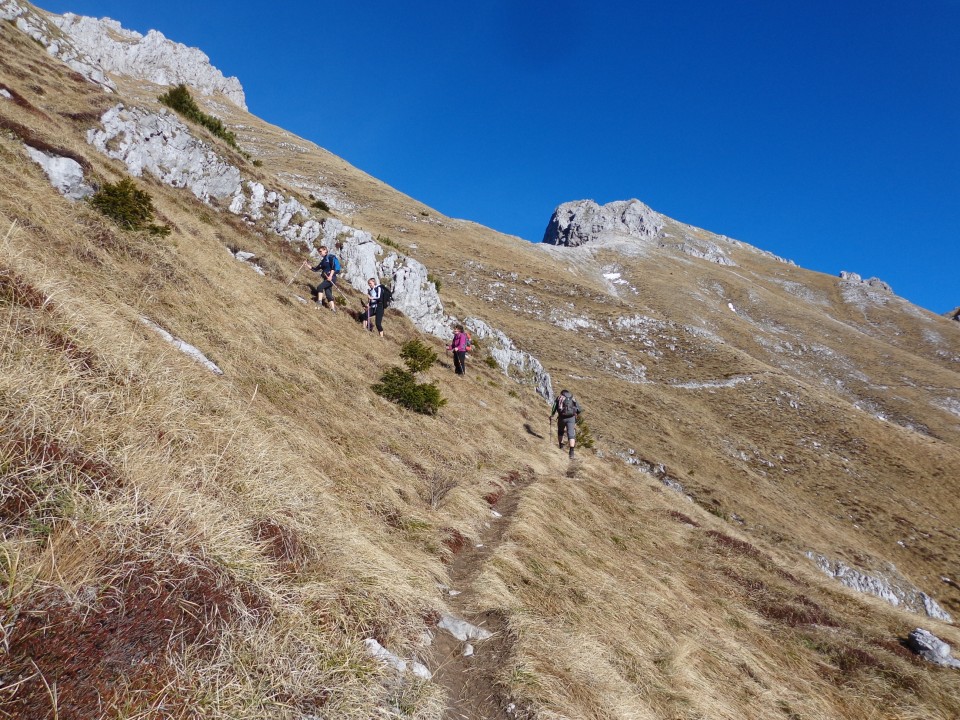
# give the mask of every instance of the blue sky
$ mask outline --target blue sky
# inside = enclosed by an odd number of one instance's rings
[[[673,218],[739,239],[831,275],[846,270],[887,280],[898,294],[940,314],[960,304],[960,0],[750,2],[641,2],[510,0],[470,3],[428,1],[280,2],[77,0],[38,0],[48,11],[112,17],[133,30],[158,29],[172,39],[202,48],[225,74],[239,76],[252,112],[336,153],[363,170],[442,212],[538,242],[556,204],[589,197],[601,203],[635,197]]]

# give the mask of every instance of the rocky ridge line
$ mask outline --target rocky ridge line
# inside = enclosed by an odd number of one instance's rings
[[[171,40],[158,31],[152,29],[145,35],[123,28],[120,23],[109,18],[97,19],[68,13],[61,16],[50,16],[50,21],[72,40],[75,46],[106,71],[139,79],[165,86],[174,86],[184,82],[207,96],[218,92],[246,111],[245,94],[237,77],[225,77],[221,71],[212,65],[208,56],[200,50]]]

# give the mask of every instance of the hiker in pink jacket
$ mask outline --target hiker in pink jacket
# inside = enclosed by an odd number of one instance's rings
[[[462,325],[458,324],[455,327],[455,332],[452,342],[446,349],[453,352],[455,371],[459,375],[465,375],[465,359],[469,343],[469,339]]]

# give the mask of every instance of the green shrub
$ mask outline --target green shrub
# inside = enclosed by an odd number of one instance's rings
[[[435,363],[438,358],[437,354],[420,340],[416,339],[406,342],[401,346],[400,357],[403,358],[408,369],[411,374],[415,374],[426,371]]]
[[[312,207],[328,213],[330,212],[330,208],[327,203],[320,199],[316,199],[312,204]]]
[[[164,236],[170,233],[170,227],[151,224],[154,214],[154,209],[151,196],[145,191],[139,189],[130,178],[125,178],[114,184],[106,183],[88,200],[92,206],[124,229],[133,231],[146,230],[154,235]]]
[[[437,414],[438,410],[448,401],[440,395],[438,387],[433,383],[417,383],[413,372],[395,366],[388,369],[381,378],[379,383],[373,385],[372,389],[379,395],[405,408],[418,413],[432,416]]]
[[[583,449],[590,449],[594,447],[595,441],[590,428],[583,419],[582,415],[578,415],[576,419],[576,446]]]
[[[263,161],[259,159],[254,159],[252,162],[253,165],[258,168],[263,166]]]
[[[490,368],[494,369],[498,369],[499,365],[493,356],[488,354],[485,358],[484,361]]]
[[[432,273],[428,273],[427,280],[435,285],[436,290],[439,294],[442,284],[442,281],[434,275]]]
[[[235,134],[226,128],[222,121],[203,112],[192,97],[187,88],[184,84],[180,84],[166,93],[158,97],[159,101],[172,109],[185,118],[206,128],[213,134],[222,139],[235,149],[239,150]]]
[[[377,242],[381,244],[386,246],[391,247],[397,250],[403,250],[398,243],[387,236],[381,236],[378,234],[377,238]]]

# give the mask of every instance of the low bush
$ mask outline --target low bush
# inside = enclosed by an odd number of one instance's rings
[[[373,385],[372,389],[379,395],[405,408],[421,414],[435,416],[439,410],[448,401],[440,395],[438,387],[433,383],[417,383],[413,372],[395,366],[388,369],[381,378],[379,383]]]
[[[594,447],[595,441],[590,428],[584,420],[581,414],[576,417],[576,441],[577,447],[584,449],[590,449]]]
[[[326,202],[321,199],[317,199],[312,203],[312,207],[328,213],[330,212],[330,207]]]
[[[222,139],[233,148],[239,150],[234,133],[226,128],[223,122],[219,119],[203,112],[192,97],[187,88],[184,84],[180,84],[166,93],[158,97],[159,101],[172,109],[185,118],[206,128],[214,135]]]
[[[442,281],[433,274],[428,273],[427,280],[435,285],[436,290],[439,294],[442,285]]]
[[[130,178],[125,178],[116,183],[106,183],[88,200],[92,206],[124,229],[134,231],[145,230],[154,235],[164,236],[170,233],[170,227],[153,224],[154,210],[151,196],[145,191],[139,189]]]

